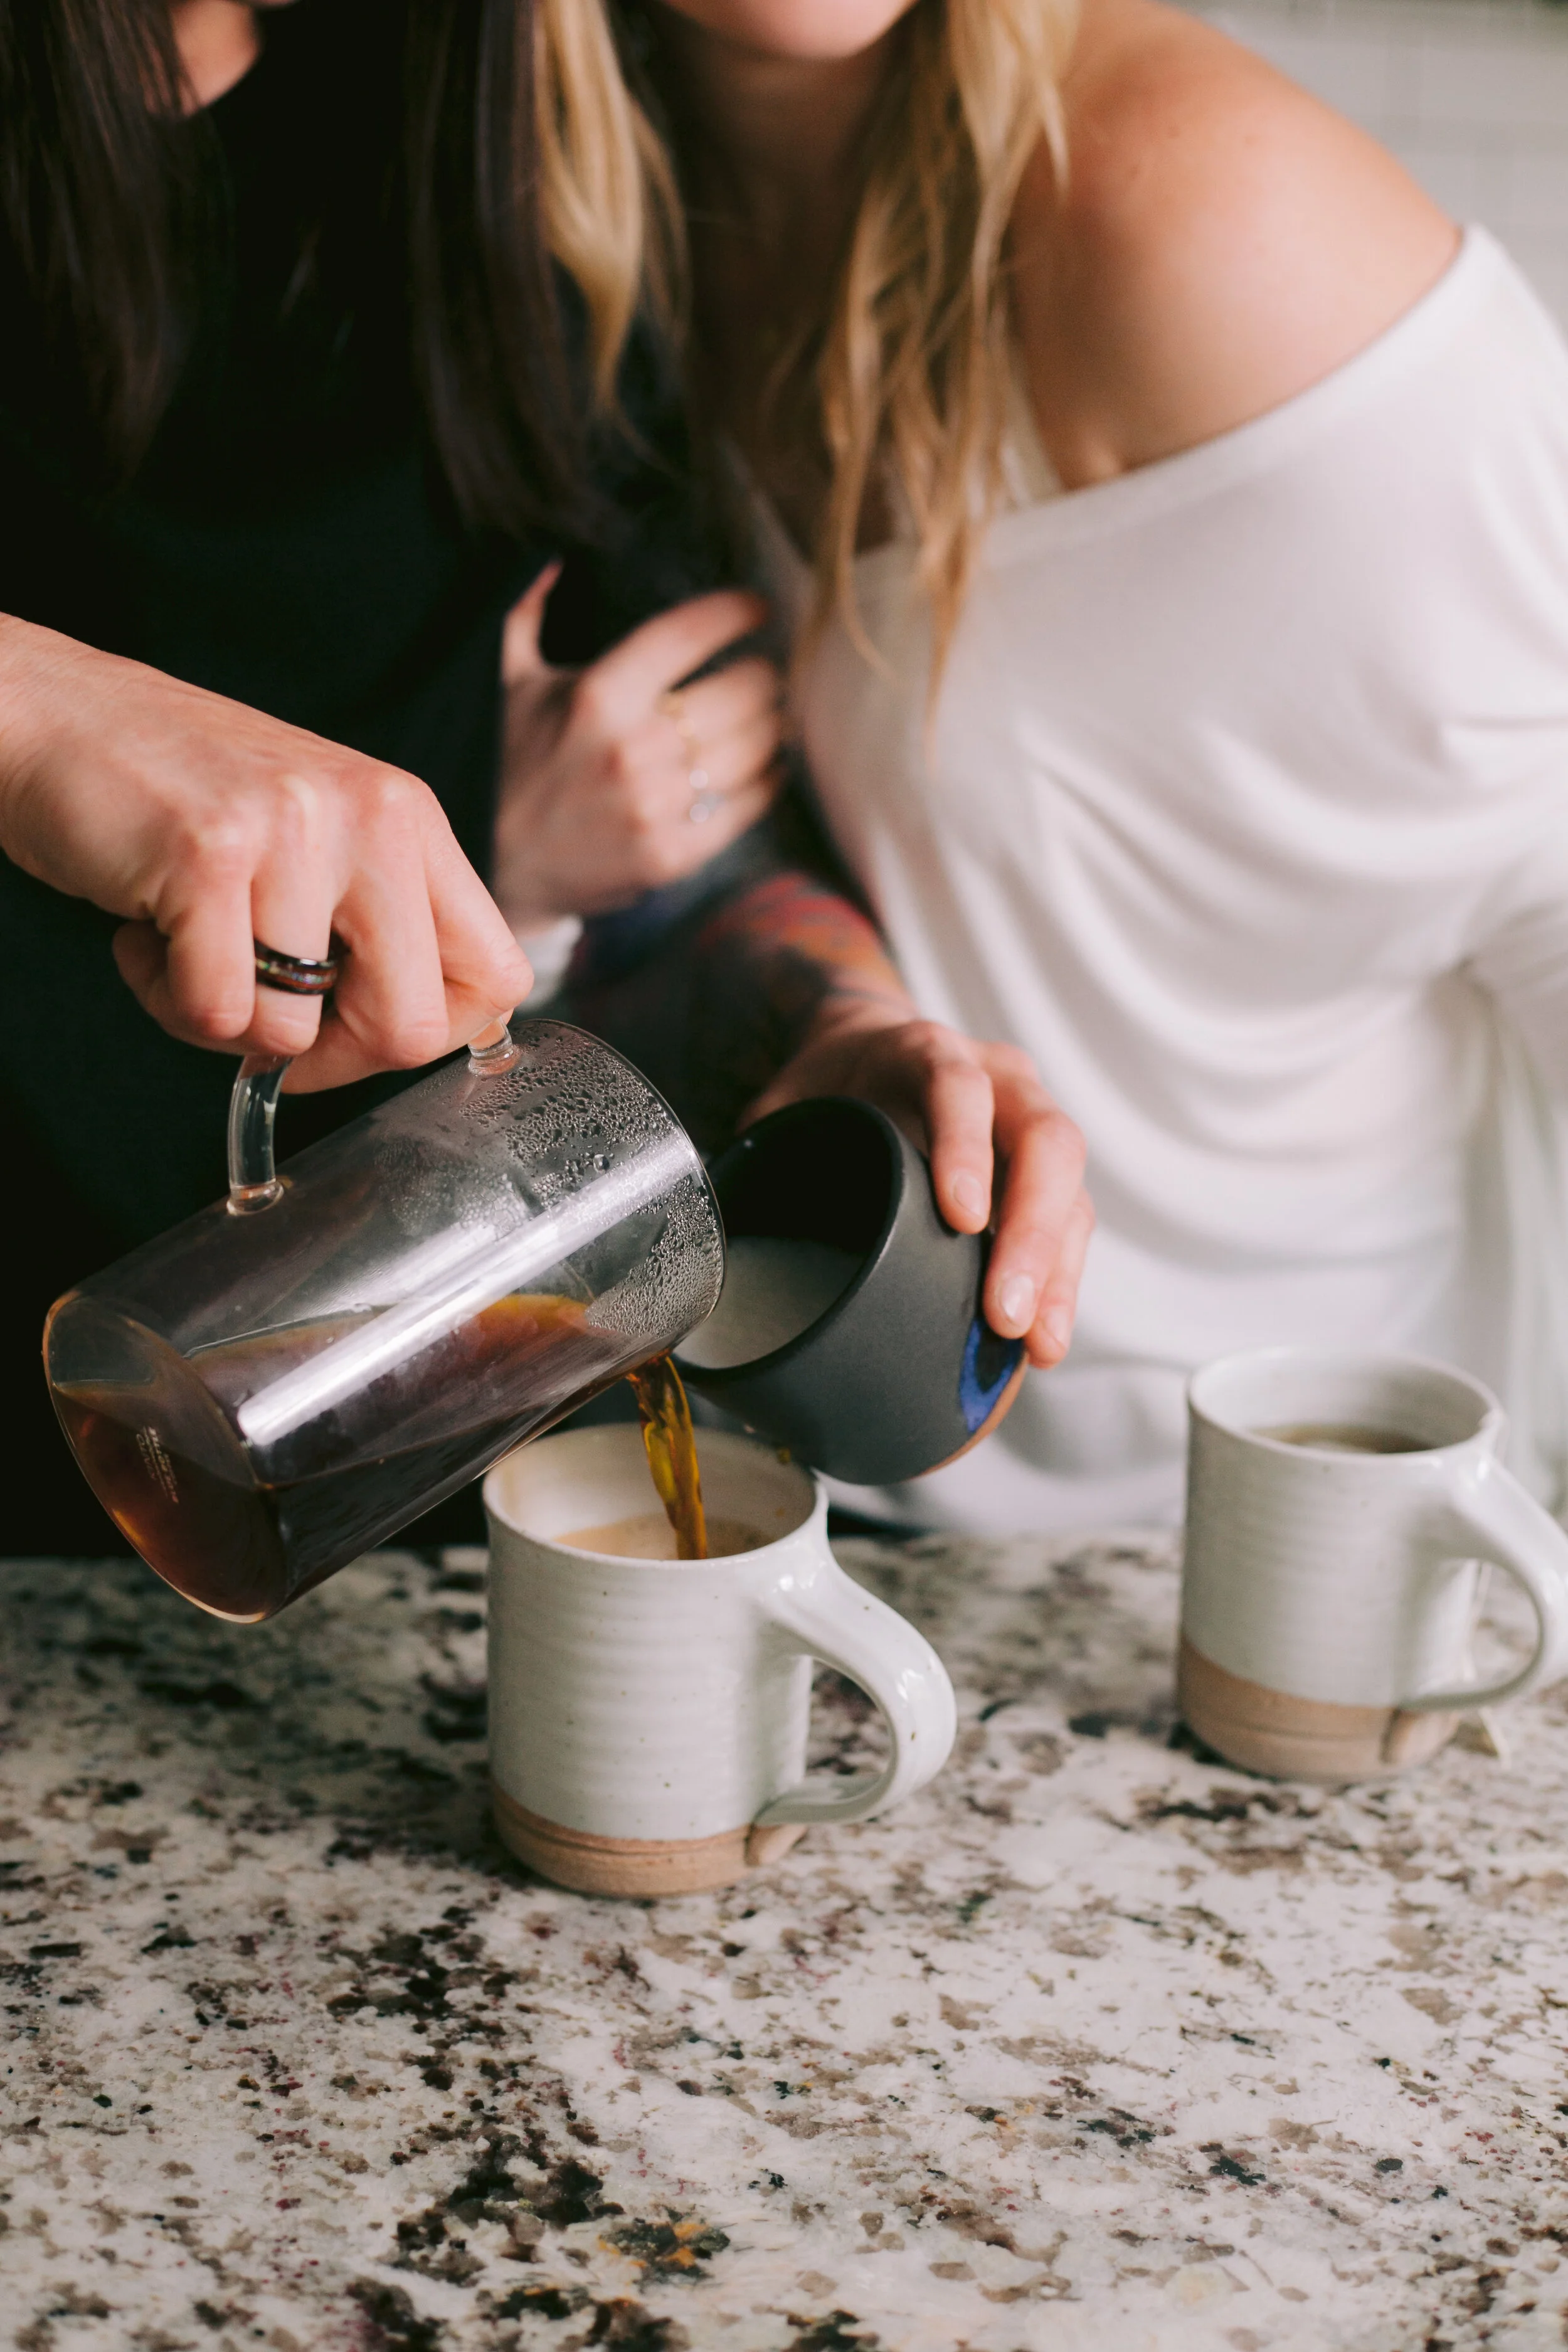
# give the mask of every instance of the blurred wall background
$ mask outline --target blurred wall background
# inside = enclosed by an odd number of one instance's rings
[[[1456,219],[1485,224],[1509,248],[1568,331],[1568,6],[1540,0],[1225,0],[1211,6],[1201,2],[1198,11],[1380,138]]]

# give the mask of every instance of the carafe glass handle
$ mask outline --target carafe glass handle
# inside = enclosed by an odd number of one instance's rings
[[[291,1056],[249,1055],[243,1060],[231,1094],[227,1129],[228,1189],[227,1206],[231,1214],[251,1214],[273,1205],[282,1193],[283,1184],[275,1172],[274,1129],[278,1098]]]
[[[277,1108],[283,1079],[292,1057],[249,1055],[242,1062],[231,1094],[227,1128],[228,1188],[227,1207],[231,1214],[248,1214],[268,1209],[282,1196],[284,1183],[276,1174],[274,1132]],[[468,1068],[475,1077],[501,1076],[517,1064],[521,1052],[503,1021],[492,1021],[469,1042]]]

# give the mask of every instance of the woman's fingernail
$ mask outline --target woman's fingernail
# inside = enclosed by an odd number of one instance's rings
[[[1064,1307],[1051,1307],[1042,1318],[1044,1328],[1053,1348],[1060,1358],[1068,1352],[1072,1333],[1072,1317]]]
[[[1037,1296],[1037,1286],[1029,1278],[1020,1274],[1005,1279],[1001,1291],[1001,1311],[1006,1322],[1019,1331],[1026,1331],[1033,1320]]]
[[[985,1189],[976,1176],[966,1172],[959,1174],[952,1179],[950,1189],[952,1197],[955,1203],[965,1214],[978,1218],[984,1216],[988,1205]]]

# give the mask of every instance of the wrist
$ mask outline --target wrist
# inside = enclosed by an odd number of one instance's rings
[[[0,614],[0,847],[10,853],[10,819],[22,776],[33,763],[40,748],[37,686],[39,667],[47,664],[55,635],[9,614]]]
[[[531,877],[534,887],[511,887],[503,868],[492,868],[490,892],[513,934],[521,941],[531,934],[540,934],[570,919],[569,911],[554,905],[537,888],[537,877]]]
[[[525,827],[517,821],[518,812],[503,809],[492,834],[489,882],[490,892],[514,934],[521,939],[527,933],[543,931],[578,911],[558,903],[539,858],[537,838],[530,844]]]
[[[0,614],[0,850],[31,871],[38,870],[27,852],[27,842],[41,823],[50,831],[51,773],[59,764],[61,749],[80,727],[83,709],[92,705],[98,672],[109,668],[133,670],[135,666],[100,653],[60,633],[12,615]]]
[[[812,1019],[806,1042],[815,1043],[831,1035],[869,1032],[901,1025],[919,1019],[918,1008],[898,984],[847,980],[832,984],[819,1002]]]

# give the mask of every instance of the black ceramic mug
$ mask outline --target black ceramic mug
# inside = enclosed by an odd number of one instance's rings
[[[987,1239],[954,1233],[941,1218],[926,1159],[883,1113],[860,1100],[828,1097],[787,1107],[752,1128],[708,1169],[724,1223],[729,1255],[724,1293],[714,1314],[680,1341],[674,1354],[684,1381],[717,1405],[831,1476],[854,1485],[883,1486],[916,1477],[950,1461],[991,1433],[1013,1404],[1026,1368],[1024,1343],[994,1335],[980,1309]]]

